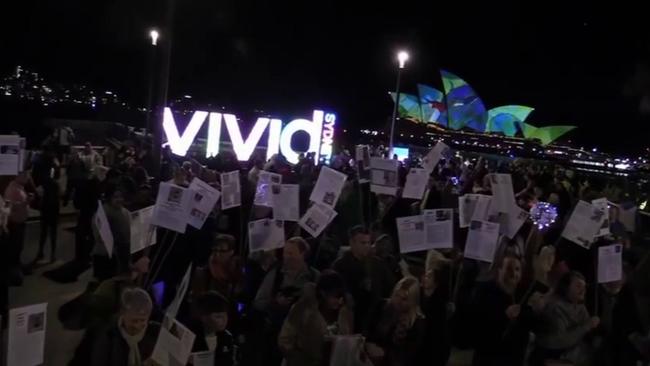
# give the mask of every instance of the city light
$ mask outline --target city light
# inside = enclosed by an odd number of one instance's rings
[[[399,64],[399,68],[402,69],[405,67],[406,60],[407,62],[409,58],[409,54],[405,51],[400,51],[397,56],[398,58]]]
[[[153,29],[149,32],[149,35],[151,39],[151,43],[153,46],[157,46],[157,42],[159,38],[159,33],[157,30]]]

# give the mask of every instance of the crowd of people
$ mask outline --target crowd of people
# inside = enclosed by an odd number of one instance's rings
[[[18,287],[36,264],[57,259],[57,231],[61,205],[73,204],[77,211],[74,260],[46,274],[54,281],[73,282],[90,267],[95,279],[82,295],[60,308],[57,315],[66,328],[86,330],[70,365],[155,365],[152,355],[166,311],[175,298],[189,264],[193,268],[189,286],[175,317],[196,335],[192,352],[213,351],[215,365],[294,366],[346,365],[448,365],[452,349],[473,349],[473,366],[540,365],[637,365],[650,360],[650,258],[641,237],[621,224],[617,205],[610,208],[610,235],[600,238],[588,250],[561,238],[561,232],[576,203],[604,197],[621,205],[634,204],[641,194],[632,182],[577,174],[563,167],[538,161],[512,160],[498,163],[483,158],[447,157],[433,170],[423,200],[375,194],[358,178],[358,163],[346,149],[332,158],[328,166],[349,176],[336,206],[337,216],[317,239],[312,237],[294,223],[285,224],[287,241],[280,250],[248,252],[247,222],[271,216],[271,208],[253,205],[260,170],[282,174],[282,182],[300,185],[300,213],[304,213],[321,167],[309,153],[292,166],[280,154],[267,161],[257,155],[243,164],[229,151],[207,160],[194,156],[180,158],[163,148],[160,172],[151,172],[152,158],[148,144],[137,141],[99,153],[90,144],[61,158],[53,145],[45,145],[32,161],[31,167],[12,179],[2,195],[12,206],[3,238],[9,249],[10,282]],[[480,262],[462,257],[467,230],[454,226],[454,249],[400,254],[395,219],[433,208],[458,208],[458,195],[491,192],[489,173],[511,173],[517,205],[527,210],[538,201],[548,202],[559,208],[556,223],[544,231],[527,221],[513,240],[502,236],[494,263]],[[196,178],[219,188],[219,173],[241,171],[241,207],[223,211],[218,204],[201,229],[188,228],[184,234],[172,234],[158,227],[156,245],[131,254],[129,212],[154,205],[159,181],[186,187]],[[593,256],[599,246],[623,243],[624,277],[619,281],[597,285]],[[41,210],[39,251],[33,262],[21,262],[29,206]],[[114,240],[113,256],[108,255],[92,222],[101,200]],[[420,164],[416,157],[400,164],[399,180],[402,187],[409,169]],[[359,340],[341,356],[341,335]],[[63,169],[68,182],[63,190],[59,185]],[[379,149],[371,149],[371,156],[385,153]]]

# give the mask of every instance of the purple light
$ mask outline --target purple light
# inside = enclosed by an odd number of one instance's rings
[[[549,203],[545,202],[537,202],[530,210],[530,215],[531,219],[535,225],[537,225],[538,229],[541,230],[548,227],[556,221],[557,215],[557,208]]]

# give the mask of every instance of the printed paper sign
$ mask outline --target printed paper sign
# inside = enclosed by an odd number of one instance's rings
[[[310,197],[310,201],[328,206],[333,209],[335,207],[342,190],[347,177],[346,175],[333,169],[326,167],[322,167],[318,179]]]
[[[450,150],[449,146],[448,146],[442,142],[438,142],[430,152],[424,157],[422,161],[422,165],[430,174],[435,168],[441,159],[443,157],[449,154]]]
[[[198,229],[202,228],[206,220],[216,205],[221,195],[221,192],[208,184],[197,178],[194,178],[188,188],[193,191],[192,196],[189,216],[188,217],[188,224]]]
[[[186,229],[187,218],[193,197],[193,191],[170,183],[160,183],[153,215],[152,223],[157,226],[181,233],[184,233]]]
[[[270,189],[272,184],[278,184],[282,183],[282,175],[265,171],[260,171],[256,189],[255,197],[254,202],[255,205],[271,207],[271,198]]]
[[[282,221],[269,219],[263,219],[249,222],[248,226],[249,240],[249,249],[251,253],[258,251],[266,251],[284,247],[285,243],[285,239],[284,222]]]
[[[17,175],[22,169],[20,168],[21,152],[21,137],[16,135],[0,135],[0,176],[12,175]]]
[[[361,184],[370,182],[371,171],[370,162],[370,153],[368,145],[356,145],[355,157],[356,165],[359,183]]]
[[[166,315],[170,317],[175,319],[177,315],[184,298],[189,285],[192,272],[192,264],[190,263],[182,280],[177,290],[176,295],[171,304],[167,307]]]
[[[187,365],[195,339],[195,334],[185,327],[183,324],[168,316],[165,316],[151,359],[156,362],[161,366]]]
[[[240,176],[239,171],[232,171],[232,172],[220,174],[221,185],[222,193],[221,201],[222,205],[222,210],[224,210],[236,207],[241,206],[241,193]]]
[[[442,249],[453,248],[453,209],[435,209],[431,210],[423,210],[425,233],[425,243],[427,247],[426,249]]]
[[[157,239],[156,234],[156,227],[152,225],[152,221],[154,209],[154,205],[146,208],[132,212],[130,212],[131,230],[131,254],[138,252],[156,243]]]
[[[609,207],[607,198],[601,198],[592,201],[592,205],[603,212],[604,216],[603,221],[596,236],[597,237],[609,235],[610,233],[609,226],[610,228],[609,211]]]
[[[212,351],[203,351],[205,352],[200,352],[192,353],[191,357],[192,355],[193,366],[214,366],[215,364],[215,353]]]
[[[299,222],[299,225],[313,237],[318,237],[334,218],[337,214],[335,211],[328,207],[323,205],[314,204],[308,209]]]
[[[299,185],[291,184],[273,184],[271,187],[271,198],[273,210],[273,216],[274,220],[298,222],[300,218],[299,191]]]
[[[496,210],[499,212],[508,213],[513,208],[517,206],[512,185],[512,179],[510,174],[490,174],[489,177],[491,185],[491,189],[493,194],[492,205],[495,205]]]
[[[467,228],[472,220],[488,221],[489,213],[489,208],[491,200],[491,196],[476,194],[466,194],[458,198],[459,202],[459,226],[462,228]]]
[[[499,224],[483,221],[474,220],[470,224],[464,254],[465,258],[473,259],[490,263],[494,261],[495,256],[498,244],[499,234]]]
[[[513,239],[522,226],[530,216],[528,212],[518,207],[514,207],[507,213],[499,213],[498,218],[500,225],[500,233],[508,238]]]
[[[407,176],[406,181],[402,195],[403,198],[409,198],[414,199],[421,200],[424,195],[429,179],[430,173],[425,169],[411,168]]]
[[[113,256],[112,255],[114,244],[114,239],[112,233],[102,202],[98,200],[98,208],[94,219],[96,228],[108,254],[109,258]]]
[[[398,174],[399,160],[386,159],[375,157],[371,157],[371,192],[382,194],[395,196],[397,193],[399,180]]]
[[[562,237],[575,243],[585,248],[589,249],[594,241],[594,239],[600,228],[604,219],[604,212],[597,208],[591,204],[584,201],[579,201],[572,213],[570,218],[565,227],[562,233]]]
[[[402,217],[396,219],[397,225],[399,244],[401,253],[406,253],[428,249],[425,242],[424,215],[416,215],[414,216]]]
[[[42,365],[44,362],[44,350],[46,335],[47,313],[47,303],[43,303],[9,310],[7,361],[7,366],[31,366]]]
[[[622,255],[623,250],[621,244],[615,244],[598,248],[598,270],[597,275],[598,279],[598,283],[607,283],[621,280],[623,276],[623,272],[622,268],[623,264]]]

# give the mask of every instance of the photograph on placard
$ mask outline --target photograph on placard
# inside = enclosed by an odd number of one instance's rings
[[[240,175],[239,171],[234,171],[226,173],[220,173],[221,191],[222,196],[221,201],[222,209],[225,210],[232,208],[241,206],[241,188]]]
[[[310,201],[328,206],[331,208],[335,207],[344,185],[347,178],[348,177],[344,174],[328,167],[322,167],[315,185],[310,196]]]
[[[425,239],[426,249],[446,249],[453,248],[453,209],[433,209],[423,211],[425,234]]]
[[[483,221],[473,220],[470,224],[465,246],[464,257],[467,258],[492,263],[494,260],[498,244],[499,236],[499,224]]]
[[[188,218],[188,224],[198,229],[201,229],[207,218],[211,213],[216,205],[221,195],[221,192],[215,188],[195,177],[188,188],[193,191],[193,198],[191,201],[191,206]]]
[[[47,303],[32,305],[17,308],[9,309],[8,328],[7,337],[8,341],[7,354],[7,366],[31,366],[42,365],[44,361],[44,355],[46,336],[47,312]]]

